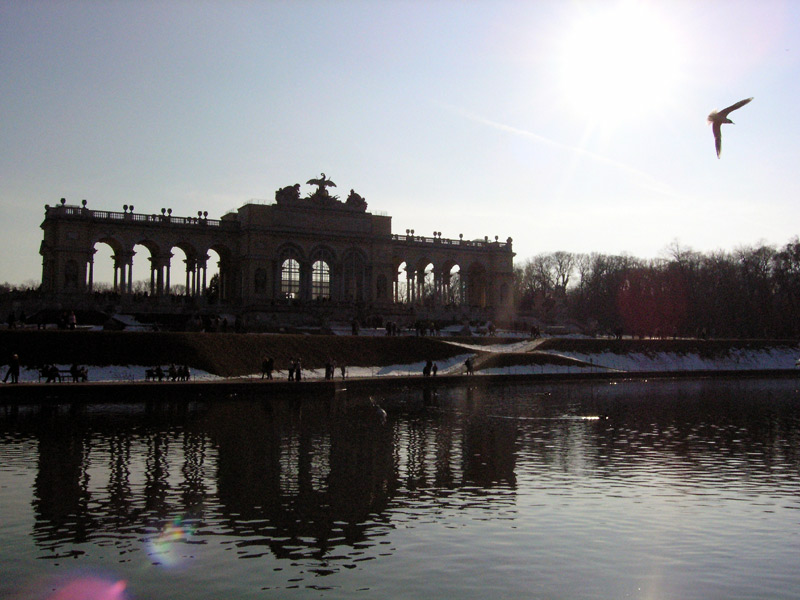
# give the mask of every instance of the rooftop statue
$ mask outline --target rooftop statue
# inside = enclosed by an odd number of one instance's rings
[[[284,202],[298,200],[300,196],[300,183],[278,189],[275,193],[275,199],[277,204],[280,204]]]
[[[328,196],[329,194],[326,188],[330,186],[331,187],[336,187],[336,184],[331,180],[327,178],[323,171],[320,178],[316,179],[310,179],[307,184],[319,186],[318,187],[317,191],[311,195],[318,196]]]
[[[345,203],[348,208],[365,211],[367,207],[367,203],[364,198],[357,193],[352,189]]]

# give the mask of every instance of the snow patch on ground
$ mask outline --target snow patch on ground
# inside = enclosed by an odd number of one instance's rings
[[[713,358],[705,358],[693,353],[660,352],[619,354],[608,352],[590,354],[575,352],[539,352],[540,356],[548,354],[575,359],[589,364],[584,366],[555,364],[513,365],[478,370],[475,374],[551,374],[604,372],[610,369],[622,372],[659,371],[736,370],[771,370],[778,369],[795,370],[799,349],[787,347],[757,349],[733,349],[726,355]],[[100,382],[127,381],[144,381],[146,367],[137,365],[97,366],[89,365],[89,381]],[[408,364],[366,367],[346,366],[346,377],[383,377],[421,375],[426,361],[421,361]],[[465,353],[440,361],[436,361],[439,375],[465,373],[464,361],[475,354]],[[530,340],[510,345],[480,346],[458,344],[466,350],[490,352],[524,352],[531,344]],[[191,369],[191,381],[210,381],[226,379],[201,370]],[[20,373],[20,383],[40,381],[38,370],[23,368]],[[324,368],[303,370],[303,379],[324,379]],[[274,379],[288,379],[287,371],[275,371]],[[261,379],[261,373],[254,373],[240,379]],[[68,370],[70,365],[55,365],[62,370]],[[341,372],[338,366],[335,375],[340,378]]]
[[[641,353],[618,354],[609,352],[593,354],[587,354],[575,352],[563,352],[559,355],[591,363],[597,366],[631,372],[642,371],[684,371],[707,370],[751,370],[794,369],[798,354],[798,348],[779,347],[755,350],[733,348],[727,355],[711,358],[703,357],[693,353],[657,352],[645,354]]]

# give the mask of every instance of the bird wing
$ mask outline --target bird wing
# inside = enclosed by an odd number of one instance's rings
[[[721,152],[721,125],[719,121],[714,121],[712,127],[714,137],[715,141],[716,152],[719,159]]]
[[[314,185],[322,185],[321,180],[317,179],[311,179],[307,181],[307,184]]]
[[[742,107],[752,101],[754,97],[750,97],[752,98],[745,99],[738,102],[718,112],[720,116],[726,117],[729,113],[738,109]]]

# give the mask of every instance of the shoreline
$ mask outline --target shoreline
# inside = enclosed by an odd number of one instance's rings
[[[785,379],[800,378],[800,370],[776,369],[748,369],[740,370],[649,371],[629,372],[600,372],[451,375],[424,376],[420,375],[400,376],[353,377],[342,380],[308,379],[299,381],[234,378],[181,382],[166,381],[162,382],[128,381],[5,384],[0,387],[0,405],[8,407],[23,405],[101,404],[167,402],[176,399],[176,395],[186,395],[177,401],[214,401],[244,398],[257,401],[285,398],[305,399],[314,395],[318,401],[329,399],[342,392],[378,392],[403,388],[410,391],[432,392],[439,388],[478,387],[507,384],[597,382],[614,383],[626,381],[657,381],[699,379]]]

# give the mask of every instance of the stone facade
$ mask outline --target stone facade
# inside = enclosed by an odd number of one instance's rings
[[[126,206],[123,212],[102,211],[65,203],[45,207],[44,236],[40,251],[43,258],[42,290],[62,303],[74,302],[94,292],[94,257],[97,244],[107,243],[113,252],[114,290],[122,303],[132,295],[134,246],[145,246],[151,255],[135,259],[150,261],[150,278],[146,301],[154,310],[167,304],[176,284],[182,284],[185,297],[192,298],[194,306],[207,306],[209,250],[219,255],[219,284],[214,302],[227,307],[227,311],[242,315],[273,312],[277,307],[322,305],[341,308],[368,307],[373,312],[390,313],[398,307],[413,307],[430,312],[445,307],[480,310],[492,316],[509,317],[513,306],[513,254],[511,241],[446,239],[438,231],[431,237],[416,236],[413,231],[393,235],[390,217],[367,212],[367,202],[352,190],[345,202],[329,194],[327,187],[334,185],[324,177],[308,182],[319,186],[316,192],[301,198],[298,184],[277,191],[275,204],[247,204],[215,221],[202,212],[196,217],[178,217],[163,209],[160,214],[141,214]],[[186,255],[185,265],[177,267],[170,260],[176,246]]]

